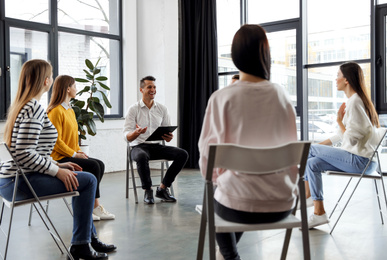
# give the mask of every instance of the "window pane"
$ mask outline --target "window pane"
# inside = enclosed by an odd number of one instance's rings
[[[49,10],[48,12],[49,4],[49,0],[36,0],[32,1],[18,0],[5,0],[5,16],[7,17],[24,20],[29,21],[44,23],[49,23]]]
[[[309,0],[308,4],[308,64],[361,59],[370,59],[370,5],[369,1],[356,1],[356,5],[353,0],[343,0],[339,1],[333,0],[326,0],[322,5],[320,0]],[[351,6],[351,12],[342,11],[347,10],[348,6]],[[329,13],[329,19],[326,18]]]
[[[85,30],[104,33],[119,34],[118,20],[119,16],[118,4],[118,0],[82,1],[72,0],[60,1],[58,0],[58,26],[68,27]]]
[[[336,79],[339,66],[333,66],[335,67],[316,68],[308,70],[308,106],[309,128],[309,139],[318,142],[325,140],[335,134],[337,126],[336,119],[336,113],[343,102],[347,102],[347,98],[343,92],[344,91],[337,91],[336,84]],[[371,74],[370,63],[365,64],[360,64],[363,70],[367,91],[370,96],[370,88],[371,84],[370,82]]]
[[[240,0],[217,0],[217,20],[218,52],[218,66],[219,72],[234,71],[238,71],[231,59],[231,46],[233,38],[236,32],[240,27]]]
[[[48,60],[48,34],[46,33],[22,29],[16,28],[10,28],[10,80],[11,98],[11,102],[13,101],[17,91],[19,77],[23,63],[29,60],[34,59],[41,59]],[[45,107],[47,107],[47,92],[41,98],[40,103]]]
[[[296,59],[296,31],[294,28],[293,30],[281,31],[277,32],[267,33],[268,38],[271,52],[271,81],[279,84],[283,86],[287,90],[295,107],[297,104],[297,100]]]
[[[299,0],[279,0],[275,1],[259,0],[248,0],[247,6],[248,8],[248,23],[253,24],[258,24],[288,19],[295,18],[299,18]]]
[[[232,83],[232,79],[233,75],[221,75],[223,76],[219,76],[219,89],[223,88],[231,84]]]
[[[105,84],[110,87],[110,92],[98,87],[99,90],[103,91],[110,101],[112,105],[112,109],[105,108],[105,114],[119,114],[119,96],[120,92],[119,75],[119,43],[118,41],[101,38],[65,33],[59,33],[59,74],[66,74],[76,78],[78,77],[85,78],[85,74],[82,70],[86,68],[85,59],[90,59],[94,65],[100,56],[101,58],[98,66],[101,70],[101,76],[106,76],[108,79]],[[85,86],[77,81],[77,88],[79,92]],[[79,98],[86,100],[88,97],[84,94]],[[101,99],[103,97],[96,95]]]

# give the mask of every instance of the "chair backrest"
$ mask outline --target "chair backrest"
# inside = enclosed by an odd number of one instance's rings
[[[379,127],[381,128],[376,129],[376,135],[375,140],[377,144],[375,147],[375,148],[374,152],[372,156],[376,153],[375,152],[379,150],[380,147],[381,149],[381,145],[384,139],[387,132],[387,128]]]
[[[212,178],[213,168],[220,168],[227,169],[248,174],[264,174],[276,172],[294,166],[299,166],[301,177],[302,177],[304,171],[311,142],[303,141],[298,141],[275,147],[250,147],[233,144],[210,144],[209,154],[206,178],[209,182]]]

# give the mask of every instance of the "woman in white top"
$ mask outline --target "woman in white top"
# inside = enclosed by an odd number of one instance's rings
[[[198,143],[200,154],[199,166],[204,176],[208,158],[208,143],[232,143],[254,147],[263,147],[280,145],[297,140],[295,113],[292,103],[282,87],[269,81],[271,60],[269,44],[264,29],[257,25],[243,25],[235,35],[232,44],[232,58],[235,65],[240,71],[240,79],[231,85],[213,93],[208,102],[200,138]],[[219,216],[229,221],[241,223],[261,223],[278,221],[288,216],[294,206],[297,187],[297,173],[287,169],[269,177],[264,175],[255,176],[219,169],[214,172],[213,179],[217,186],[214,197],[215,211]],[[243,233],[217,233],[216,237],[221,253],[225,259],[240,259],[236,246]]]
[[[323,203],[323,190],[321,172],[329,170],[356,173],[361,173],[364,169],[378,142],[378,132],[376,129],[380,127],[377,113],[366,91],[363,72],[359,65],[353,62],[349,62],[341,65],[337,75],[337,90],[344,91],[348,99],[347,103],[342,104],[337,114],[337,121],[339,128],[338,133],[330,138],[318,144],[311,146],[305,174],[306,197],[313,199],[314,209],[314,214],[310,216],[308,221],[309,229],[329,222]],[[370,173],[375,170],[377,163],[372,161],[366,173]],[[340,148],[336,148],[331,146],[339,142],[343,142]]]

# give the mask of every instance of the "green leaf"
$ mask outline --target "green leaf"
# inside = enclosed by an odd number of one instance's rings
[[[97,81],[101,87],[107,90],[110,90],[110,88],[106,85],[98,81]]]
[[[81,109],[84,107],[85,103],[86,102],[81,100],[77,100],[73,103],[72,104],[74,111],[75,112],[77,113],[79,111],[80,114]]]
[[[101,121],[102,122],[104,122],[104,118],[103,120],[104,114],[104,110],[103,106],[99,103],[95,102],[90,102],[89,104],[89,108],[93,111],[94,111]]]
[[[84,69],[83,71],[87,74],[85,75],[92,76],[88,71]]]
[[[99,81],[104,81],[108,79],[106,76],[100,76],[95,79]]]
[[[86,75],[86,76],[89,80],[93,81],[94,77],[93,75]]]
[[[90,86],[86,86],[85,88],[84,86],[84,89],[78,92],[77,95],[81,95],[86,92],[86,93],[90,90]]]
[[[93,73],[95,75],[99,74],[101,70],[97,68],[94,68]]]
[[[112,106],[110,102],[106,96],[102,91],[98,91],[102,94],[103,99],[105,103],[108,108],[112,108]]]
[[[75,78],[75,81],[84,83],[88,83],[89,81],[89,80],[81,78]]]
[[[86,125],[87,131],[89,135],[95,136],[97,129],[95,123],[91,118],[90,120],[88,120]]]
[[[88,59],[86,59],[85,62],[86,66],[92,71],[94,70],[94,66],[90,60]]]

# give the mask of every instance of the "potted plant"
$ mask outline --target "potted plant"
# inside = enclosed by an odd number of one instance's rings
[[[84,60],[88,69],[83,69],[86,78],[75,78],[75,81],[86,84],[86,86],[75,95],[80,96],[84,94],[88,96],[86,101],[80,100],[76,98],[72,99],[71,102],[72,107],[75,113],[78,125],[79,137],[79,142],[81,146],[81,140],[86,140],[86,133],[92,136],[96,135],[97,129],[94,120],[95,114],[101,122],[104,122],[104,118],[105,112],[104,105],[109,108],[112,107],[105,93],[106,91],[110,91],[110,88],[104,82],[109,78],[99,75],[102,70],[98,68],[98,64],[101,58],[100,57],[94,65],[89,59]],[[100,90],[101,87],[105,91]]]

